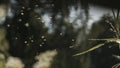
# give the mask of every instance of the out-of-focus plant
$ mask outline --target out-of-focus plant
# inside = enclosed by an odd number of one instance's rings
[[[0,18],[2,18],[6,17],[7,13],[7,6],[3,5],[0,5]]]
[[[0,55],[0,68],[5,68],[5,57],[1,52]]]
[[[16,57],[9,57],[6,64],[5,63],[5,68],[24,68],[24,65],[20,59]]]
[[[97,49],[105,45],[106,43],[115,42],[115,43],[118,43],[119,46],[118,47],[120,49],[120,31],[119,30],[120,29],[120,26],[119,25],[120,25],[119,23],[119,8],[116,13],[115,13],[115,11],[112,10],[112,13],[113,13],[113,23],[108,20],[105,21],[110,25],[111,28],[110,29],[111,29],[111,31],[113,31],[115,33],[116,36],[115,36],[115,38],[104,38],[104,39],[88,39],[93,41],[106,41],[103,43],[97,45],[87,50],[80,53],[74,55],[74,56],[79,56],[79,55],[82,55]],[[112,66],[112,68],[119,68],[120,67],[120,63],[114,65],[114,66]],[[115,14],[117,14],[115,15]],[[113,25],[114,24],[114,25]]]
[[[45,52],[44,52],[34,58],[39,61],[37,62],[33,65],[33,68],[50,68],[52,62],[54,57],[57,53],[57,51],[55,50],[49,50]]]
[[[0,26],[0,68],[5,68],[6,55],[7,56],[8,56],[8,52],[9,46],[8,41],[6,39],[6,31],[4,27]]]
[[[8,41],[6,39],[6,31],[4,27],[0,27],[0,51],[4,52],[8,51],[9,47]]]

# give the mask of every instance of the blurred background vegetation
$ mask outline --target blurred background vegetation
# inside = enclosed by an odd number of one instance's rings
[[[119,55],[119,51],[117,46],[111,46],[116,44],[114,43],[107,43],[108,46],[105,46],[87,54],[75,57],[72,56],[75,54],[81,52],[90,48],[97,44],[104,42],[105,41],[93,42],[92,42],[88,39],[99,38],[112,38],[116,35],[115,34],[114,32],[110,30],[110,25],[105,21],[107,20],[111,21],[114,26],[114,23],[112,19],[113,17],[111,9],[113,9],[116,14],[116,9],[120,8],[119,7],[113,6],[103,2],[97,3],[93,1],[89,2],[86,0],[34,0],[4,0],[0,1],[0,68],[9,68],[9,66],[16,65],[16,67],[11,67],[14,68],[110,68],[115,64],[119,62],[119,60],[112,56],[115,55]],[[44,60],[43,65],[43,67],[39,67],[42,63],[43,59]],[[15,61],[20,64],[17,65],[13,63]],[[45,59],[46,56],[52,60]],[[44,66],[48,63],[50,63],[50,65],[46,66]],[[35,57],[41,57],[36,59],[35,58]],[[8,62],[9,60],[11,63]],[[53,59],[50,58],[52,57]],[[13,65],[8,65],[11,64]]]

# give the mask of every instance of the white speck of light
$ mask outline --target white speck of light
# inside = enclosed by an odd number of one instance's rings
[[[23,21],[21,20],[23,19],[18,19],[19,22]]]
[[[25,9],[24,5],[22,8],[23,9]]]
[[[34,40],[31,40],[31,42],[34,42]]]
[[[21,14],[22,15],[24,15],[23,11]]]
[[[25,26],[28,27],[29,27],[29,23],[25,23]]]
[[[42,44],[38,45],[41,47],[42,47]]]
[[[16,41],[18,38],[19,37],[15,37]]]
[[[43,39],[43,41],[46,41],[46,39]]]
[[[72,41],[75,41],[73,38]]]
[[[25,45],[27,42],[28,41],[24,41]]]
[[[38,7],[40,5],[35,5],[35,7]]]
[[[63,33],[60,33],[60,35],[63,35]]]
[[[41,36],[42,39],[46,37],[45,36]]]
[[[10,27],[10,24],[7,24],[7,27]]]

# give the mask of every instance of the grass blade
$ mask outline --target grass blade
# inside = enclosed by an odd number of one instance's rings
[[[105,45],[103,44],[99,44],[83,52],[73,55],[73,56],[77,56],[85,54],[94,50],[96,50],[96,49],[101,47]]]

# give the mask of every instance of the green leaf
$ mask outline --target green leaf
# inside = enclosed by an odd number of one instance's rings
[[[97,49],[103,46],[104,46],[104,42],[103,44],[99,44],[83,52],[73,55],[73,56],[77,56],[85,54],[92,51]]]
[[[113,64],[112,68],[119,68],[120,64],[120,63],[118,63],[114,65]]]
[[[103,42],[103,44],[99,44],[83,52],[73,55],[73,56],[77,56],[85,54],[92,51],[97,49],[98,48],[102,47],[104,44]],[[115,42],[119,44],[120,44],[120,39],[116,38],[109,38],[107,39],[90,39],[88,40],[97,41],[104,41],[111,42]]]
[[[113,42],[119,39],[115,38],[108,38],[106,39],[90,39],[88,40],[99,41],[104,41]]]
[[[111,42],[115,42],[119,44],[120,44],[120,39],[116,38],[109,38],[107,39],[90,39],[88,40],[97,41],[104,41]]]

